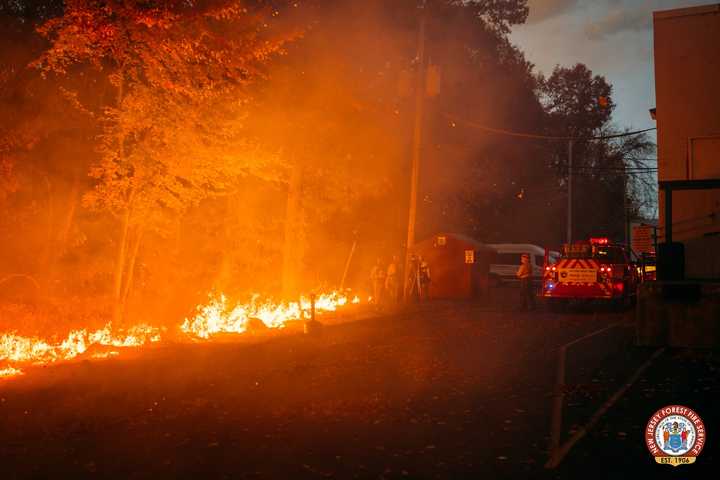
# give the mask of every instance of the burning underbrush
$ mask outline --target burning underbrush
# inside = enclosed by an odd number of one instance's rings
[[[158,343],[179,337],[192,341],[206,341],[219,334],[241,334],[260,327],[264,329],[283,329],[291,322],[311,318],[312,302],[310,297],[302,297],[296,302],[277,302],[255,294],[246,302],[230,303],[223,294],[211,297],[207,304],[198,306],[193,316],[174,328],[160,327],[142,323],[128,328],[115,328],[109,323],[98,329],[81,329],[73,330],[63,337],[24,336],[14,332],[0,333],[0,378],[21,375],[25,366],[44,365],[81,358],[105,358],[119,355],[121,351]],[[347,294],[332,292],[314,297],[314,307],[318,315],[336,311],[346,305],[361,303],[357,296],[351,298]]]

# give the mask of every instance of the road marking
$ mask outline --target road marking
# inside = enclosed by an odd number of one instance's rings
[[[552,456],[559,447],[560,443],[562,420],[562,413],[564,401],[564,392],[567,349],[572,346],[590,338],[598,335],[618,326],[619,322],[605,327],[578,338],[565,344],[560,347],[558,357],[558,365],[556,377],[555,391],[551,425],[551,431],[550,450]],[[593,320],[597,320],[597,311],[593,316]]]
[[[639,367],[632,377],[595,412],[587,423],[582,427],[566,442],[561,446],[557,446],[550,451],[550,457],[548,461],[545,465],[545,468],[552,469],[557,467],[578,441],[579,441],[592,429],[599,420],[627,391],[665,350],[664,346],[655,351],[651,357]],[[558,436],[555,440],[559,442],[559,431]]]

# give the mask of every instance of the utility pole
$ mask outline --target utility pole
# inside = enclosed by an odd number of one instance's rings
[[[572,243],[572,208],[573,204],[572,200],[573,190],[573,140],[569,140],[568,145],[568,195],[567,218],[567,242],[568,244]]]
[[[422,0],[420,7],[422,11],[420,15],[417,52],[417,72],[415,104],[415,113],[413,135],[411,177],[408,225],[405,260],[403,289],[403,297],[407,302],[409,293],[408,288],[410,260],[411,252],[415,242],[415,228],[417,209],[417,196],[420,158],[422,141],[422,131],[424,112],[426,76],[425,59],[425,45],[426,13],[427,9],[425,0]]]
[[[630,215],[630,208],[628,200],[628,196],[627,185],[628,179],[627,172],[623,169],[623,197],[624,219],[624,229],[625,245],[629,247],[631,242],[630,227],[631,220]]]

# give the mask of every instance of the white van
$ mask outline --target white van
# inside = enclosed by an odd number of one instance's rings
[[[540,282],[543,274],[545,249],[539,246],[530,244],[492,244],[488,245],[497,251],[496,263],[490,265],[490,284],[496,286],[505,282],[517,282],[516,273],[519,267],[521,260],[520,258],[523,253],[527,253],[530,257],[530,262],[533,267],[533,272],[532,276],[533,282]],[[553,251],[549,252],[549,263],[555,263],[560,256],[559,252]]]

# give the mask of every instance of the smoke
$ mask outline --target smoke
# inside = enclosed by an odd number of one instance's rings
[[[531,24],[541,22],[550,18],[564,14],[575,8],[578,4],[580,0],[528,0],[529,13],[527,23]]]
[[[652,13],[647,8],[629,9],[619,7],[613,10],[601,19],[587,24],[585,30],[588,37],[593,40],[600,40],[613,35],[623,32],[640,31],[645,31],[651,27]]]

